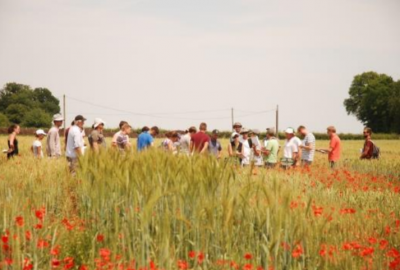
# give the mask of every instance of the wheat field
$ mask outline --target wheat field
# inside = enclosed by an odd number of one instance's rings
[[[315,163],[310,169],[282,170],[268,170],[261,168],[238,168],[223,159],[218,161],[210,157],[195,156],[191,158],[174,156],[157,149],[140,154],[134,152],[123,155],[116,151],[104,151],[96,156],[89,152],[80,160],[81,168],[75,178],[68,174],[66,160],[34,159],[29,150],[33,137],[19,137],[21,156],[9,161],[3,155],[0,160],[0,232],[1,236],[0,269],[143,269],[364,269],[400,269],[400,141],[377,141],[383,157],[378,161],[358,161],[362,141],[343,141],[342,159],[337,170],[329,170],[325,154],[317,154]],[[0,136],[0,149],[6,148],[6,136]],[[327,147],[328,141],[319,141],[317,147]],[[223,140],[225,154],[228,140]]]

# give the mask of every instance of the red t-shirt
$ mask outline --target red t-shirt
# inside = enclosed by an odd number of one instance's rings
[[[368,138],[365,142],[363,150],[362,158],[369,159],[371,159],[373,155],[373,142],[369,139]],[[368,148],[367,152],[365,154],[366,148]]]
[[[194,149],[199,152],[202,150],[206,142],[209,142],[210,139],[208,135],[202,132],[198,132],[192,136],[191,141],[192,141],[194,145]]]

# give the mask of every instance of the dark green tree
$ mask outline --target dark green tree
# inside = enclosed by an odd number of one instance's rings
[[[400,80],[394,84],[393,94],[389,101],[389,108],[392,120],[391,123],[391,131],[400,134]]]
[[[50,90],[46,88],[37,88],[33,90],[28,86],[26,85],[15,83],[8,83],[0,91],[0,113],[4,113],[6,115],[10,122],[17,123],[27,127],[38,127],[38,125],[33,118],[28,116],[34,112],[42,118],[37,121],[41,123],[41,119],[47,118],[49,117],[43,117],[42,113],[39,114],[35,109],[39,109],[50,117],[52,115],[60,111],[59,100],[53,96]],[[45,127],[50,124],[42,125],[39,127]]]
[[[5,114],[1,113],[0,114],[0,127],[8,127],[10,124],[9,120]]]
[[[51,126],[51,123],[52,117],[47,113],[43,110],[39,108],[35,108],[25,115],[25,116],[21,125],[27,127],[43,128],[47,128]]]
[[[394,82],[392,78],[384,74],[379,74],[375,72],[367,72],[360,75],[355,76],[350,88],[349,93],[350,97],[343,102],[348,113],[349,114],[354,114],[364,125],[372,128],[374,132],[387,133],[392,131],[393,112],[391,110],[388,103],[394,94]]]

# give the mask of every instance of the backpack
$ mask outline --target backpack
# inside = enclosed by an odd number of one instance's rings
[[[373,145],[373,149],[372,158],[375,159],[379,159],[380,157],[380,149],[375,143],[371,141]]]
[[[248,139],[249,147],[252,148],[253,144],[252,139]]]

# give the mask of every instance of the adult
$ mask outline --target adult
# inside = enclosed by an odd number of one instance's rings
[[[341,141],[339,137],[336,133],[336,128],[333,126],[329,126],[327,129],[327,133],[330,139],[329,148],[330,149],[325,149],[319,150],[320,152],[327,153],[328,155],[328,160],[331,168],[334,169],[336,168],[337,164],[340,159],[341,151]]]
[[[122,131],[122,127],[125,125],[129,125],[128,122],[124,121],[120,121],[119,125],[119,129],[121,129],[113,135],[112,141],[112,145],[113,147],[117,147],[118,146],[117,144],[117,140],[120,135]],[[128,136],[128,142],[126,143],[129,143],[129,135],[125,135]]]
[[[164,140],[163,145],[163,149],[168,152],[170,152],[174,154],[177,154],[177,150],[176,143],[177,143],[179,139],[179,135],[178,132],[174,131],[168,133],[168,136],[166,140]]]
[[[164,133],[165,139],[162,141],[161,146],[164,150],[168,151],[170,150],[170,146],[172,143],[171,137],[172,133],[171,130],[170,132],[166,132],[165,135]]]
[[[71,125],[67,128],[66,129],[64,132],[64,151],[66,151],[68,138],[69,131],[71,128],[71,127],[75,125],[75,121],[74,119],[71,123]]]
[[[197,132],[197,131],[196,127],[191,126],[186,132],[185,135],[182,136],[179,141],[179,152],[185,155],[189,155],[190,153],[190,145],[192,136]]]
[[[279,142],[275,136],[275,132],[274,129],[267,129],[266,138],[267,143],[265,147],[262,149],[262,153],[264,157],[265,167],[269,169],[271,168],[275,168],[278,161]]]
[[[19,155],[19,151],[17,135],[20,133],[20,126],[16,124],[12,124],[8,129],[8,135],[9,133],[8,140],[8,145],[7,158],[9,159]]]
[[[260,131],[257,129],[252,129],[249,133],[251,141],[252,141],[252,154],[251,161],[255,163],[253,164],[256,166],[263,166],[263,159],[261,151],[262,149],[261,143],[259,139],[259,137]]]
[[[201,154],[207,152],[210,138],[209,137],[206,133],[207,129],[207,124],[205,123],[201,123],[199,128],[199,132],[198,132],[192,136],[191,141],[190,152],[192,153],[196,152]]]
[[[154,126],[149,130],[147,127],[142,129],[143,130],[141,134],[138,136],[137,143],[137,148],[138,152],[140,152],[150,147],[154,146],[154,138],[159,134],[159,130],[157,126]]]
[[[64,120],[62,115],[60,114],[55,114],[53,117],[53,124],[52,128],[48,131],[47,137],[46,150],[48,156],[52,158],[57,158],[61,156],[61,146],[60,139],[59,130],[62,125]]]
[[[218,159],[222,158],[221,157],[222,146],[219,140],[218,139],[219,135],[219,131],[215,129],[216,130],[213,130],[211,135],[208,147],[209,154],[210,154],[217,158]]]
[[[233,128],[233,132],[231,136],[230,142],[234,141],[232,139],[234,135],[235,134],[239,134],[239,140],[242,141],[242,136],[240,135],[242,130],[242,124],[240,122],[236,122],[235,124],[234,122]]]
[[[231,137],[231,141],[228,145],[228,152],[229,156],[233,162],[233,163],[237,164],[241,164],[242,158],[241,159],[242,153],[242,142],[240,142],[239,136],[241,136],[237,133],[234,133]]]
[[[129,149],[131,146],[129,140],[129,134],[130,134],[132,129],[130,125],[127,123],[126,123],[121,126],[120,127],[120,131],[118,132],[119,134],[115,141],[116,141],[116,146],[122,151],[129,150]]]
[[[298,127],[298,133],[304,138],[300,146],[300,147],[302,151],[301,160],[301,165],[304,166],[310,166],[312,163],[314,159],[315,151],[315,142],[316,144],[315,136],[310,132],[306,129],[306,127],[302,125]]]
[[[66,155],[69,167],[70,173],[75,174],[78,164],[78,160],[81,155],[83,155],[84,143],[82,132],[86,119],[81,115],[76,116],[74,121],[74,125],[69,128],[66,149]]]
[[[365,140],[360,159],[364,159],[369,160],[373,158],[374,146],[374,145],[371,139],[372,133],[372,129],[367,127],[363,129],[363,135]]]
[[[242,137],[242,146],[241,159],[242,157],[241,165],[244,167],[250,165],[251,159],[250,161],[251,156],[252,146],[252,140],[248,138],[249,132],[250,131],[246,129],[242,129],[241,133]]]
[[[285,168],[295,167],[299,165],[299,160],[301,156],[301,154],[300,147],[301,143],[300,139],[296,137],[294,133],[295,133],[293,128],[286,128],[285,133],[286,139],[284,147],[284,158],[282,161],[282,166]]]
[[[88,138],[91,149],[95,151],[95,152],[99,152],[100,149],[105,149],[106,147],[106,142],[103,133],[105,122],[100,118],[95,118],[94,123],[92,126],[92,130]]]
[[[40,129],[35,132],[36,138],[33,143],[31,149],[32,152],[35,158],[39,158],[39,159],[43,158],[43,154],[42,143],[43,138],[47,135],[42,129]]]

